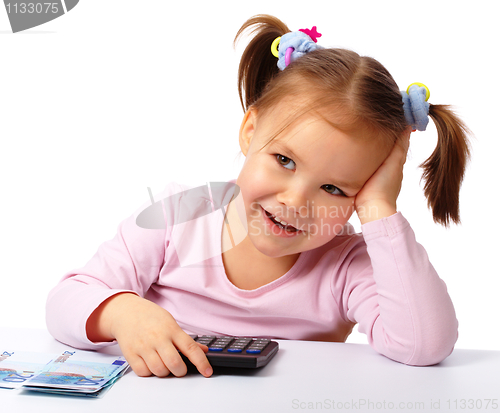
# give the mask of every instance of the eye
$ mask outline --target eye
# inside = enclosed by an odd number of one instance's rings
[[[287,157],[279,154],[278,155],[277,153],[276,158],[279,164],[285,168],[290,170],[294,170],[296,165],[294,161]]]
[[[322,188],[328,193],[333,195],[337,195],[346,196],[344,192],[335,186],[333,185],[327,184],[322,186]]]

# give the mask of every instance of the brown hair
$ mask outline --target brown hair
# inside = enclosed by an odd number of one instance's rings
[[[405,120],[400,90],[389,72],[376,60],[345,49],[318,49],[308,53],[295,61],[281,72],[277,66],[277,60],[271,53],[271,45],[275,38],[290,31],[286,25],[277,18],[267,15],[257,15],[246,21],[235,36],[235,44],[245,31],[249,30],[252,37],[244,51],[240,62],[238,76],[238,89],[243,111],[253,108],[264,111],[271,108],[288,96],[300,96],[305,103],[303,112],[331,108],[340,109],[345,121],[342,125],[334,125],[344,129],[357,128],[362,125],[378,135],[384,136],[393,144],[403,133],[408,126]],[[467,128],[447,105],[430,105],[430,116],[436,125],[438,134],[438,144],[432,155],[421,165],[423,169],[424,190],[435,221],[446,226],[451,222],[459,223],[459,192],[469,154]]]

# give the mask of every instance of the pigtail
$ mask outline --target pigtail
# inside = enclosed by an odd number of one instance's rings
[[[278,19],[272,16],[266,15],[256,15],[245,22],[239,30],[234,41],[235,46],[244,31],[253,26],[251,32],[254,36],[244,51],[240,62],[238,74],[238,91],[244,112],[259,98],[270,79],[276,75],[279,71],[276,58],[271,52],[271,45],[276,38],[290,31],[286,25]]]
[[[465,125],[447,105],[431,105],[429,109],[429,115],[435,123],[438,135],[438,143],[432,155],[420,165],[423,169],[424,191],[429,206],[432,210],[434,221],[448,227],[450,220],[456,223],[460,223],[459,210],[459,191],[465,172],[467,162],[470,157],[469,143],[467,135],[471,134]]]

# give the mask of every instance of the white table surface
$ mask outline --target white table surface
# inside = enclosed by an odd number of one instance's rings
[[[192,372],[183,377],[141,378],[130,370],[100,399],[49,395],[13,390],[0,389],[0,412],[86,412],[231,412],[286,412],[309,411],[380,412],[403,410],[427,412],[435,411],[444,412],[475,411],[500,412],[500,351],[468,350],[458,349],[439,365],[428,367],[411,367],[390,360],[378,354],[367,345],[355,344],[291,341],[280,341],[280,351],[267,366],[256,371],[245,370],[237,374],[216,374],[208,379]],[[46,330],[37,329],[0,328],[0,350],[58,352],[68,347],[53,339]],[[110,354],[121,355],[118,345],[103,350]]]

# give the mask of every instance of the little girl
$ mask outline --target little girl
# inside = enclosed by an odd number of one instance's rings
[[[465,125],[445,106],[427,104],[429,90],[419,83],[401,93],[392,77],[378,61],[347,50],[323,48],[316,43],[320,35],[315,28],[292,32],[277,18],[260,14],[249,20],[240,28],[235,41],[249,28],[253,36],[242,56],[239,71],[239,93],[245,113],[239,133],[239,143],[246,160],[236,181],[196,191],[171,183],[149,208],[122,221],[114,238],[102,244],[93,258],[82,268],[68,273],[49,295],[47,305],[47,327],[56,339],[75,347],[94,350],[116,342],[137,375],[182,376],[187,372],[179,351],[185,355],[205,377],[212,374],[205,346],[195,343],[189,334],[232,335],[301,340],[345,341],[356,323],[376,351],[394,360],[411,365],[430,365],[440,362],[451,353],[457,338],[457,319],[445,285],[432,266],[423,247],[417,243],[410,225],[396,207],[411,130],[425,130],[429,115],[437,126],[438,144],[430,158],[423,164],[426,195],[436,223],[459,222],[458,195],[469,153]],[[355,233],[347,221],[355,211],[362,223],[362,234]],[[160,212],[144,220],[145,211]]]

